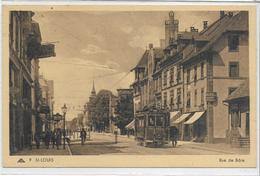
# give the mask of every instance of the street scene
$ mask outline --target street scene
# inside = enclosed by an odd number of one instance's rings
[[[9,145],[10,155],[225,155],[250,155],[249,61],[248,18],[248,11],[11,11],[9,15]]]

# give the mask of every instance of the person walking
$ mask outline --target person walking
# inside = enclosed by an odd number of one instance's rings
[[[49,149],[49,146],[51,138],[51,134],[49,130],[47,130],[45,136],[45,143],[46,149]]]
[[[40,133],[38,132],[36,132],[34,136],[34,139],[36,144],[36,148],[39,149],[40,147]]]
[[[170,138],[172,142],[172,146],[175,148],[177,145],[178,137],[179,135],[179,131],[177,127],[174,126],[170,128]]]
[[[56,137],[55,130],[53,131],[51,131],[51,141],[52,147],[54,150],[56,139]]]
[[[86,131],[84,129],[83,127],[80,133],[81,142],[81,146],[82,144],[83,146],[86,139]]]
[[[61,146],[61,134],[62,136],[61,131],[59,128],[56,133],[56,146],[58,151],[59,149],[60,144]]]

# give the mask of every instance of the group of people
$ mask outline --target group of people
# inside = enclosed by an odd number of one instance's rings
[[[47,130],[44,136],[40,135],[42,134],[38,132],[35,133],[34,138],[36,144],[36,148],[38,149],[40,148],[41,140],[43,140],[45,145],[46,149],[49,149],[51,144],[53,149],[54,148],[56,144],[56,147],[59,151],[59,147],[61,144],[62,137],[62,133],[61,129],[56,129],[53,131]]]

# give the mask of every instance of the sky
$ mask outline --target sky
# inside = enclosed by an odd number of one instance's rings
[[[134,81],[134,73],[129,71],[135,66],[150,43],[153,43],[154,47],[159,47],[160,39],[164,39],[165,32],[164,21],[168,19],[168,11],[156,11],[114,12],[102,11],[97,12],[93,11],[66,11],[52,11],[44,12],[35,12],[33,19],[39,23],[42,37],[42,43],[54,43],[55,47],[56,57],[46,58],[40,60],[40,72],[47,79],[54,80],[54,113],[60,112],[64,102],[68,107],[67,118],[71,119],[77,116],[83,106],[88,100],[94,80],[97,93],[100,89],[106,89],[111,90],[116,96],[116,89],[121,88],[129,88],[130,84]],[[203,25],[202,21],[209,21],[209,25],[219,18],[219,12],[211,12],[205,11],[201,12],[189,11],[175,12],[175,18],[179,20],[179,31],[189,30],[191,25],[201,30]]]

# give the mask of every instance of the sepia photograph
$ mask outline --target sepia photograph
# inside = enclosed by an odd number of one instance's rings
[[[216,162],[229,162],[229,158],[233,158],[235,164],[256,162],[242,158],[254,155],[256,146],[255,120],[255,109],[252,109],[252,97],[255,93],[251,83],[256,80],[255,73],[249,72],[256,59],[250,55],[250,32],[250,10],[239,10],[239,8],[207,10],[207,8],[181,10],[169,7],[165,9],[147,10],[132,10],[128,8],[118,10],[101,10],[101,8],[86,10],[61,9],[53,7],[43,10],[36,8],[15,9],[6,7],[5,20],[9,27],[5,31],[7,55],[6,71],[9,92],[8,99],[3,101],[8,105],[5,123],[7,155],[17,158],[13,163],[19,167],[30,163],[55,162],[55,157],[73,158],[78,156],[91,157],[106,157],[121,156],[121,163],[124,156],[134,157],[159,156],[177,157],[184,154],[186,158],[212,156],[217,157]]]

